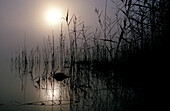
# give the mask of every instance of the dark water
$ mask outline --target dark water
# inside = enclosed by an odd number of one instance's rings
[[[10,111],[14,110],[21,111],[53,111],[57,110],[64,111],[126,111],[134,111],[141,107],[141,102],[140,95],[142,98],[142,95],[138,94],[134,87],[127,87],[121,84],[121,80],[117,77],[113,69],[113,64],[108,63],[105,61],[103,62],[93,61],[96,57],[88,59],[91,57],[87,54],[78,56],[78,52],[75,48],[71,54],[71,48],[69,52],[66,48],[60,47],[55,49],[54,44],[50,47],[45,45],[42,49],[38,46],[30,50],[29,51],[26,47],[21,50],[17,51],[15,55],[11,59],[9,63],[10,68],[9,72],[13,78],[12,81],[10,80],[11,87],[14,92],[9,100],[11,102],[5,103],[0,104],[1,109]],[[69,77],[57,82],[56,76],[57,73],[61,73]]]
[[[100,72],[92,69],[92,64],[77,63],[72,69],[70,74],[70,68],[64,68],[63,72],[70,77],[60,81],[55,80],[51,75],[52,71],[48,70],[53,68],[49,65],[48,69],[41,68],[44,66],[36,66],[32,71],[35,73],[30,73],[27,68],[30,65],[22,67],[18,66],[15,68],[20,67],[20,71],[14,72],[18,75],[20,82],[19,86],[21,91],[22,96],[20,100],[16,100],[12,101],[12,105],[7,108],[9,111],[14,109],[28,111],[32,110],[39,111],[52,111],[56,110],[67,111],[112,111],[126,110],[124,109],[132,110],[135,103],[136,96],[135,92],[133,88],[127,88],[122,86],[115,78],[114,72]],[[1,105],[1,107],[8,107],[5,105]],[[24,61],[25,66],[26,65]],[[14,64],[17,65],[19,64]]]

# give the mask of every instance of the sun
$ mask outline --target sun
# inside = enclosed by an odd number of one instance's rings
[[[61,11],[58,9],[54,7],[51,7],[47,9],[45,13],[45,18],[48,24],[53,26],[60,22],[61,20]]]

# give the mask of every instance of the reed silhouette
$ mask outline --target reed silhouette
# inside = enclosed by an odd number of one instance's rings
[[[39,90],[44,90],[48,91],[50,88],[54,91],[56,82],[59,81],[62,87],[60,87],[60,100],[53,98],[50,100],[43,101],[44,106],[49,105],[49,101],[51,106],[55,106],[58,101],[58,105],[68,105],[71,111],[79,110],[88,111],[96,110],[99,111],[142,111],[147,110],[148,103],[152,102],[159,105],[160,101],[157,103],[154,102],[155,98],[154,93],[158,94],[158,89],[154,86],[158,86],[165,77],[160,77],[160,74],[165,74],[165,64],[164,62],[168,60],[169,39],[168,38],[169,20],[168,18],[169,0],[163,0],[112,0],[113,6],[115,6],[115,14],[113,18],[108,16],[107,9],[108,0],[106,0],[104,14],[98,8],[94,8],[97,15],[98,22],[100,27],[92,32],[90,31],[91,27],[88,27],[81,18],[74,15],[70,17],[68,9],[65,19],[68,31],[68,36],[64,37],[63,26],[61,26],[61,31],[59,41],[56,42],[54,34],[43,41],[45,42],[41,52],[38,46],[32,49],[30,53],[27,51],[25,46],[22,51],[19,51],[15,57],[11,59],[14,65],[14,69],[18,71],[22,83],[23,91],[26,87],[24,81],[27,76],[25,75],[30,75],[35,88]],[[42,104],[42,100],[35,103],[36,104]],[[56,72],[56,70],[61,70],[62,72]],[[68,78],[68,82],[64,80]],[[53,81],[53,79],[57,80]],[[156,82],[160,81],[160,83]]]

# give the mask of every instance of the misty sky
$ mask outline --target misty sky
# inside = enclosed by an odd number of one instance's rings
[[[20,84],[19,80],[16,75],[10,73],[10,58],[16,49],[22,45],[23,45],[24,38],[26,35],[27,41],[27,45],[33,46],[38,44],[38,42],[42,41],[44,37],[49,36],[47,35],[51,34],[51,30],[55,30],[57,34],[57,32],[58,28],[60,31],[60,23],[55,26],[49,26],[43,17],[44,13],[47,9],[47,8],[51,6],[55,6],[60,9],[62,16],[65,18],[68,8],[70,12],[70,16],[72,14],[76,14],[77,16],[81,16],[86,25],[90,25],[95,26],[97,23],[97,17],[94,10],[96,6],[98,8],[101,10],[104,10],[105,0],[0,0],[0,111],[2,108],[1,104],[5,104],[15,100],[20,98],[23,94],[20,90]],[[109,6],[110,9],[113,6]],[[110,0],[108,0],[109,3]]]
[[[58,26],[52,27],[48,25],[43,16],[48,7],[55,5],[57,7],[61,10],[62,16],[66,16],[67,10],[68,9],[69,9],[71,14],[75,13],[78,16],[80,16],[84,18],[84,20],[87,24],[91,24],[95,22],[97,20],[93,19],[96,17],[94,12],[94,8],[97,7],[101,7],[100,3],[101,5],[103,0],[0,0],[0,36],[1,38],[0,43],[1,45],[0,52],[5,53],[7,53],[7,48],[11,49],[11,47],[14,47],[23,40],[25,33],[26,33],[29,38],[28,41],[34,39],[37,41],[43,37],[48,35],[54,27],[56,30],[60,24],[57,24]]]
[[[97,17],[94,10],[96,6],[98,8],[101,10],[104,10],[105,0],[0,0],[0,48],[1,56],[7,53],[10,54],[9,50],[16,47],[24,41],[24,37],[26,34],[28,43],[34,41],[33,44],[35,44],[46,36],[51,34],[51,30],[57,31],[60,30],[60,24],[56,24],[58,25],[52,27],[48,25],[47,21],[45,21],[44,16],[44,14],[48,7],[53,6],[55,6],[59,8],[63,17],[65,17],[68,9],[69,9],[70,15],[75,14],[82,17],[86,25],[89,25],[94,26],[94,24],[97,24]],[[111,5],[110,8],[112,7]]]

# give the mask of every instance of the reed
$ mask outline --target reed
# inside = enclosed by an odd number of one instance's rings
[[[167,0],[160,1],[150,0],[151,1],[143,0],[112,0],[112,2],[115,7],[115,13],[114,17],[108,15],[107,11],[108,1],[106,0],[104,15],[98,8],[94,8],[96,13],[99,26],[95,31],[91,31],[92,27],[87,26],[81,18],[74,15],[70,16],[68,9],[65,19],[68,36],[65,36],[65,32],[63,32],[63,25],[61,25],[61,31],[59,36],[55,36],[52,32],[52,36],[48,36],[44,41],[43,48],[38,47],[31,49],[29,53],[26,47],[26,41],[23,48],[19,50],[11,61],[20,78],[22,82],[22,90],[26,90],[26,85],[27,75],[29,75],[35,88],[40,91],[45,90],[46,92],[50,90],[54,91],[56,83],[60,85],[60,95],[57,99],[53,96],[51,100],[20,104],[23,105],[42,105],[46,106],[50,101],[53,108],[58,102],[62,111],[62,105],[65,105],[64,101],[68,101],[67,105],[69,105],[71,111],[79,110],[95,110],[100,111],[104,110],[108,111],[112,110],[117,111],[122,111],[126,110],[131,111],[141,110],[145,100],[139,96],[144,97],[143,93],[146,80],[145,77],[147,73],[144,71],[148,68],[142,65],[149,60],[148,56],[155,54],[155,50],[159,49],[158,47],[164,48],[164,44],[167,39],[165,35],[168,26],[165,24],[169,21],[165,19],[167,16],[166,6]],[[56,74],[58,70],[71,77],[65,80],[64,80],[59,83],[55,81],[52,75]],[[137,69],[142,72],[136,72],[135,69]],[[57,41],[56,38],[60,38]]]

